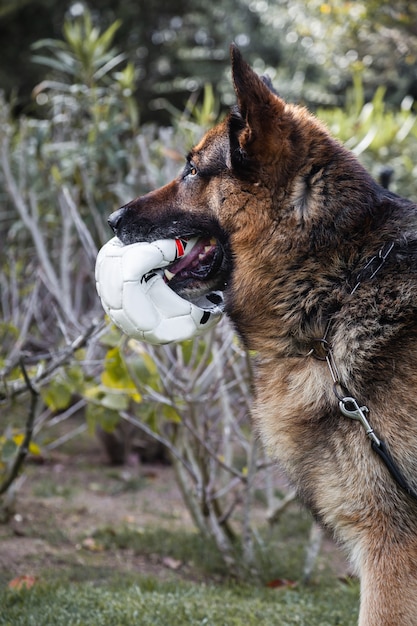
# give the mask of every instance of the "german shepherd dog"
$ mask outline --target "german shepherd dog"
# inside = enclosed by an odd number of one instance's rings
[[[109,224],[124,244],[196,235],[211,242],[198,266],[184,267],[173,277],[170,286],[185,298],[216,290],[224,290],[227,312],[247,349],[257,352],[253,419],[268,450],[275,456],[315,517],[345,546],[361,580],[360,626],[417,626],[417,366],[417,206],[377,184],[352,154],[330,136],[326,128],[303,107],[286,103],[274,90],[268,77],[259,77],[242,58],[237,46],[231,45],[232,72],[238,105],[189,152],[182,175],[163,187],[128,203],[109,217]]]

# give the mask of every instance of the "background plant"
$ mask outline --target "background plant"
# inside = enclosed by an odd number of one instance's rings
[[[31,64],[31,44],[46,37],[60,38],[65,17],[78,15],[88,6],[95,21],[103,29],[117,19],[123,20],[114,40],[133,63],[140,79],[135,94],[142,119],[170,125],[170,116],[164,105],[167,99],[181,109],[190,94],[197,95],[206,80],[215,85],[223,108],[229,106],[233,98],[230,80],[228,49],[233,39],[245,50],[245,55],[260,72],[268,70],[281,94],[313,106],[344,105],[347,86],[351,85],[353,67],[358,66],[362,69],[366,98],[370,99],[379,85],[386,85],[387,100],[398,105],[407,93],[415,98],[417,93],[416,68],[417,9],[415,3],[404,0],[364,0],[357,2],[345,0],[311,0],[307,3],[302,0],[224,0],[220,3],[208,3],[203,0],[178,0],[174,3],[157,0],[89,0],[85,2],[53,0],[3,0],[0,10],[0,32],[3,48],[0,70],[0,83],[8,94],[15,94],[14,104],[18,111],[32,109],[30,95],[34,83],[43,80],[42,67]]]
[[[415,108],[413,99],[409,96],[404,97],[398,108],[393,109],[388,106],[385,99],[386,90],[385,86],[378,87],[370,100],[366,102],[361,73],[358,69],[353,76],[353,87],[347,92],[346,105],[343,109],[339,108],[318,109],[318,116],[326,122],[331,132],[341,140],[362,162],[377,180],[388,174],[390,188],[399,194],[411,198],[417,199],[417,187],[415,182],[417,175],[417,129]]]
[[[118,22],[100,35],[86,13],[80,21],[67,24],[65,42],[46,41],[50,56],[39,58],[54,68],[55,75],[38,86],[35,93],[45,109],[44,119],[21,117],[15,122],[7,102],[2,102],[0,128],[0,183],[4,209],[2,214],[1,257],[3,270],[1,275],[2,339],[3,348],[1,363],[4,384],[3,399],[13,403],[14,424],[21,429],[25,409],[16,400],[26,388],[19,362],[24,360],[27,373],[34,385],[56,385],[60,377],[66,379],[66,387],[60,384],[61,399],[50,390],[46,396],[52,412],[67,407],[88,370],[78,351],[99,325],[94,316],[100,313],[93,281],[95,258],[98,248],[106,238],[103,211],[110,212],[117,202],[115,189],[128,173],[128,162],[134,152],[135,111],[129,90],[133,86],[134,73],[129,65],[115,72],[122,58],[110,48]],[[93,364],[95,351],[93,341],[84,357]],[[61,366],[69,363],[69,368],[62,374]]]

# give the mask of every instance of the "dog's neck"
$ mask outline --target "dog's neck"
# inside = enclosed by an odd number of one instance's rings
[[[356,299],[360,297],[360,288],[363,282],[373,281],[389,259],[391,259],[396,249],[392,241],[387,241],[377,251],[359,255],[360,261],[355,260],[353,268],[346,263],[343,272],[340,268],[341,264],[334,263],[333,273],[331,263],[324,281],[319,272],[312,269],[305,277],[304,283],[298,286],[297,291],[280,300],[272,306],[270,301],[271,291],[266,289],[262,301],[251,298],[251,287],[246,282],[243,288],[236,288],[240,281],[235,281],[235,288],[229,303],[230,314],[246,347],[257,352],[264,358],[304,357],[313,354],[320,359],[324,359],[323,347],[331,341],[334,330],[334,321],[343,308],[348,318],[349,303],[355,304]],[[282,278],[278,278],[275,293],[280,292],[280,283],[285,294],[284,273]],[[267,309],[272,312],[267,321],[264,314]],[[248,310],[247,301],[252,301],[254,305]]]

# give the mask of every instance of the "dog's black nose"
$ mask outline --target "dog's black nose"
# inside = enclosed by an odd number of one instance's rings
[[[123,215],[125,212],[125,207],[122,207],[111,214],[107,220],[110,227],[111,227],[115,234],[117,234],[117,231],[120,226]]]

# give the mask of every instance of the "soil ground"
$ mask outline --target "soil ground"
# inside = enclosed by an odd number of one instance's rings
[[[142,529],[165,528],[170,531],[194,531],[193,525],[175,482],[173,470],[169,465],[156,463],[119,467],[108,466],[97,439],[89,438],[74,452],[55,452],[41,463],[30,463],[25,472],[25,480],[18,492],[12,517],[7,524],[0,524],[0,585],[22,576],[52,579],[65,571],[70,578],[81,579],[138,574],[164,580],[178,579],[195,580],[201,579],[201,573],[190,564],[178,562],[174,559],[158,554],[141,555],[131,550],[104,549],[94,537],[96,529],[126,526],[138,532]],[[348,570],[344,558],[331,540],[326,539],[321,549],[321,556],[337,576],[344,576]]]

